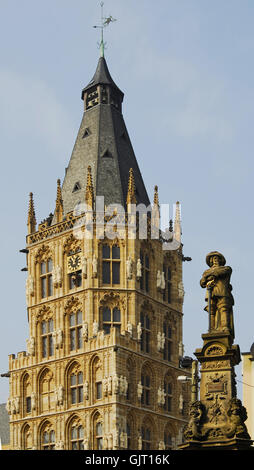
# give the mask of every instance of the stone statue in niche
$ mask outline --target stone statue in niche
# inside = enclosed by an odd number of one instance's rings
[[[207,303],[205,309],[209,314],[209,332],[216,331],[229,332],[234,340],[233,310],[234,300],[231,291],[232,291],[232,287],[230,283],[230,279],[232,272],[231,267],[225,266],[226,262],[225,257],[220,253],[215,251],[209,253],[206,258],[206,261],[209,267],[203,274],[200,282],[200,286],[207,289],[206,299]]]
[[[132,279],[133,269],[133,262],[130,256],[129,255],[126,265],[127,275],[127,279],[130,280]]]

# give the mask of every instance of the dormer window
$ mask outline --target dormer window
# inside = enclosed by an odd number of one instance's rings
[[[86,128],[85,130],[82,138],[84,139],[92,134],[91,133],[91,132],[89,128]]]
[[[81,188],[81,186],[79,182],[76,182],[75,184],[72,192],[76,192],[80,190]]]

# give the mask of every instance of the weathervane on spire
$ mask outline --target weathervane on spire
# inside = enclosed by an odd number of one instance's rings
[[[100,2],[101,10],[101,25],[96,25],[92,27],[96,28],[100,28],[101,29],[101,33],[100,50],[100,56],[103,57],[104,57],[104,51],[106,44],[104,41],[104,28],[108,26],[111,22],[115,22],[117,20],[112,17],[113,16],[104,17],[103,14],[103,10],[104,2]]]

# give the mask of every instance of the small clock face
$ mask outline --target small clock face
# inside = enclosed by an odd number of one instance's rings
[[[81,265],[81,259],[79,255],[73,255],[68,258],[67,266],[68,264],[68,272],[73,272],[79,270]]]

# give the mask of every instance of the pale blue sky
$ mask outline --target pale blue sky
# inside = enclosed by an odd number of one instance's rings
[[[155,184],[159,186],[160,203],[172,205],[179,199],[182,205],[184,255],[192,257],[193,262],[184,264],[185,301],[184,306],[184,332],[185,354],[190,356],[202,343],[201,334],[207,331],[207,316],[204,310],[204,292],[199,285],[201,274],[206,269],[205,256],[211,250],[221,251],[233,269],[232,276],[236,338],[242,352],[248,351],[253,341],[253,318],[252,305],[254,253],[252,243],[254,238],[253,205],[254,39],[254,0],[212,0],[105,0],[105,12],[118,20],[106,31],[106,58],[112,77],[125,94],[123,111],[125,120],[150,198]],[[1,283],[2,287],[0,361],[0,372],[8,371],[8,354],[25,350],[28,331],[25,297],[25,274],[19,271],[25,264],[25,255],[18,253],[25,245],[28,193],[33,190],[38,223],[54,210],[57,177],[63,179],[82,116],[81,90],[92,79],[98,60],[98,31],[92,28],[100,19],[99,2],[94,0],[43,0],[0,0],[0,42],[1,46],[0,77],[1,209],[2,218],[1,243]],[[6,401],[8,394],[7,379],[0,379],[0,402]]]

